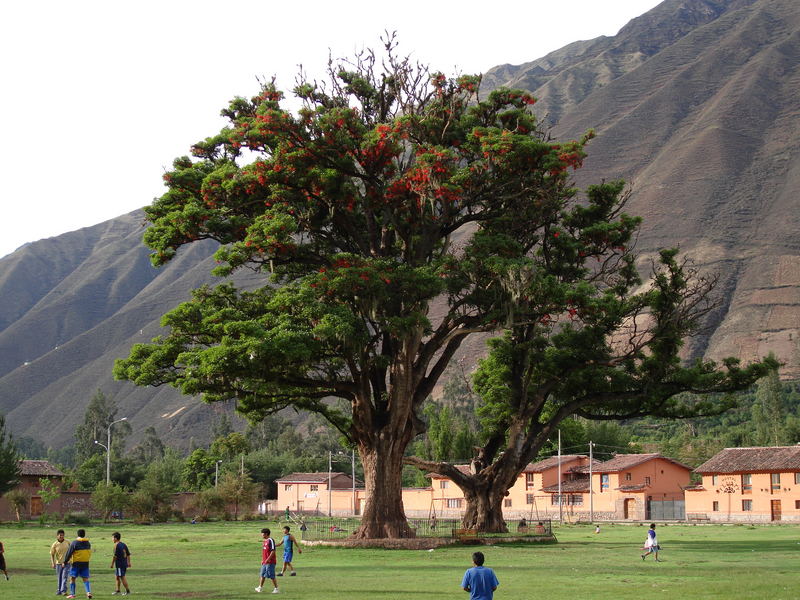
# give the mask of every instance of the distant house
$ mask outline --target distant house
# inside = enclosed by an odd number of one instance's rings
[[[291,512],[318,514],[361,514],[364,497],[364,489],[348,475],[338,472],[318,472],[314,473],[293,473],[276,480],[277,488],[277,509],[281,511],[288,507]]]
[[[17,488],[26,493],[30,500],[22,515],[24,519],[40,516],[45,509],[50,507],[45,507],[39,494],[40,487],[40,479],[47,479],[55,483],[57,487],[61,487],[64,475],[61,471],[45,460],[20,460],[20,466],[21,474],[20,483]],[[5,498],[0,498],[0,520],[11,520],[16,518],[14,511],[9,505]],[[54,504],[58,503],[60,508],[60,504],[57,500]]]
[[[757,522],[784,521],[800,522],[800,446],[778,447],[726,448],[695,469],[702,477],[702,484],[686,487],[686,514],[711,521],[734,521]]]
[[[550,457],[528,465],[518,477],[503,499],[503,515],[507,521],[563,518],[612,520],[683,519],[684,488],[690,483],[691,468],[659,454],[618,455],[606,462],[593,461],[591,481],[589,475],[589,457],[585,455],[566,455]],[[330,491],[328,487],[328,473],[294,473],[276,481],[278,488],[277,508],[282,511],[287,506],[294,512],[329,514],[340,515],[361,513],[365,496],[364,487],[358,486],[353,490],[352,479],[341,473],[332,473]],[[430,473],[431,487],[403,488],[402,496],[405,513],[408,518],[427,518],[434,514],[440,518],[461,518],[467,506],[464,495],[451,479],[439,473]],[[468,473],[470,465],[457,465],[458,469]]]

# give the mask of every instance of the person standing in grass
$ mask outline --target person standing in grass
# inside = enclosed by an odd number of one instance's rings
[[[655,556],[655,561],[660,562],[658,557],[659,547],[655,531],[656,525],[653,523],[648,531],[646,540],[644,546],[646,553],[641,556],[643,562],[649,554],[653,553]]]
[[[130,594],[130,589],[126,577],[126,570],[131,567],[130,551],[126,544],[121,541],[121,534],[117,532],[112,534],[112,540],[114,544],[111,567],[115,569],[115,578],[116,588],[112,595],[119,595],[121,592],[121,585],[125,587],[125,592],[121,595],[126,595]]]
[[[9,574],[8,574],[5,560],[4,549],[3,543],[0,540],[0,571],[2,571],[5,576],[6,580],[9,580]]]
[[[464,575],[462,581],[461,586],[465,591],[470,593],[470,600],[492,600],[494,592],[498,586],[499,582],[493,570],[484,566],[485,558],[483,552],[476,552],[472,554],[473,567],[467,570]]]
[[[56,595],[66,595],[67,591],[67,579],[69,571],[69,563],[65,563],[64,559],[71,543],[65,540],[65,533],[63,529],[58,529],[57,534],[56,541],[51,545],[50,554],[52,568],[54,568],[57,578],[57,590]]]
[[[274,541],[270,536],[271,530],[264,527],[261,531],[263,540],[262,547],[262,558],[259,584],[255,589],[256,592],[262,592],[264,583],[266,579],[271,579],[273,586],[272,594],[279,593],[278,585],[276,579],[275,573],[276,561],[276,546]]]
[[[90,578],[89,565],[91,554],[91,545],[84,529],[77,529],[77,539],[72,541],[64,558],[65,564],[71,561],[72,563],[70,571],[70,593],[67,598],[75,598],[76,584],[77,576],[82,578],[86,592],[87,599],[92,599],[90,583]]]
[[[283,564],[282,571],[276,575],[283,576],[288,566],[291,571],[291,576],[296,576],[296,571],[292,565],[293,551],[296,544],[298,553],[302,553],[300,546],[295,537],[290,532],[290,526],[284,526],[283,529],[284,535],[281,542],[276,545],[279,546],[284,545]]]

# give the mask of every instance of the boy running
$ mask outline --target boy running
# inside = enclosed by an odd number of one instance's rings
[[[65,564],[71,561],[72,565],[70,571],[70,594],[66,597],[70,599],[75,598],[76,582],[76,577],[81,577],[84,583],[87,598],[91,600],[92,596],[90,585],[90,580],[89,563],[91,555],[91,545],[89,541],[86,537],[86,533],[84,529],[77,529],[77,537],[70,545],[64,558]]]
[[[255,589],[256,592],[262,592],[263,586],[266,579],[270,579],[273,584],[273,594],[279,593],[278,585],[275,577],[276,555],[276,546],[274,541],[270,536],[270,529],[265,528],[261,530],[263,540],[262,549],[262,558],[259,584]]]
[[[292,565],[293,551],[295,544],[297,547],[298,553],[302,553],[300,546],[295,537],[290,532],[290,526],[283,526],[284,535],[282,541],[277,544],[278,546],[284,545],[283,566],[281,572],[276,575],[279,576],[283,576],[288,566],[291,571],[291,576],[296,576],[296,571]]]
[[[114,546],[112,556],[112,560],[110,568],[115,568],[116,588],[112,595],[120,595],[120,585],[124,585],[125,591],[122,595],[127,595],[131,593],[126,578],[126,571],[131,565],[130,552],[126,544],[121,541],[121,534],[117,532],[112,534],[112,539]]]
[[[71,543],[65,540],[65,533],[63,529],[58,529],[56,541],[51,545],[50,554],[52,568],[54,569],[57,577],[57,590],[56,595],[65,595],[67,592],[67,579],[69,571],[69,563],[65,563],[64,559]]]

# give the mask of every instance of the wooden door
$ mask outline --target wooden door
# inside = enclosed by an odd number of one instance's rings
[[[781,521],[781,500],[771,500],[771,521]]]
[[[37,517],[43,514],[43,505],[41,497],[31,497],[30,507],[31,513],[31,517]]]
[[[624,500],[624,507],[623,505],[624,513],[624,519],[629,519],[633,518],[634,507],[635,505],[635,500],[630,498]]]

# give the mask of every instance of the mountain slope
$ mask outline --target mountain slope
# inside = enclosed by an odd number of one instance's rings
[[[717,273],[719,306],[711,318],[708,331],[690,342],[686,354],[718,358],[734,354],[748,361],[773,351],[785,362],[784,377],[800,378],[800,206],[800,108],[800,14],[795,0],[668,0],[628,24],[615,36],[577,42],[525,65],[495,67],[485,75],[482,93],[502,84],[526,88],[540,98],[535,110],[546,117],[556,139],[575,138],[591,127],[598,131],[576,183],[581,186],[602,179],[627,178],[634,190],[627,211],[645,218],[638,245],[644,267],[660,248],[679,245],[704,273]],[[86,229],[27,245],[0,262],[0,407],[15,435],[30,435],[51,444],[66,444],[96,388],[114,396],[137,433],[152,424],[171,443],[187,443],[190,436],[204,439],[214,410],[169,388],[137,388],[130,383],[112,381],[111,367],[115,358],[127,355],[130,345],[158,335],[160,315],[190,296],[190,290],[212,280],[213,244],[196,244],[182,250],[177,258],[160,270],[152,269],[141,241],[142,213],[136,212]],[[468,366],[483,352],[482,338],[474,338],[461,349]],[[253,274],[238,275],[245,286],[256,283]]]

